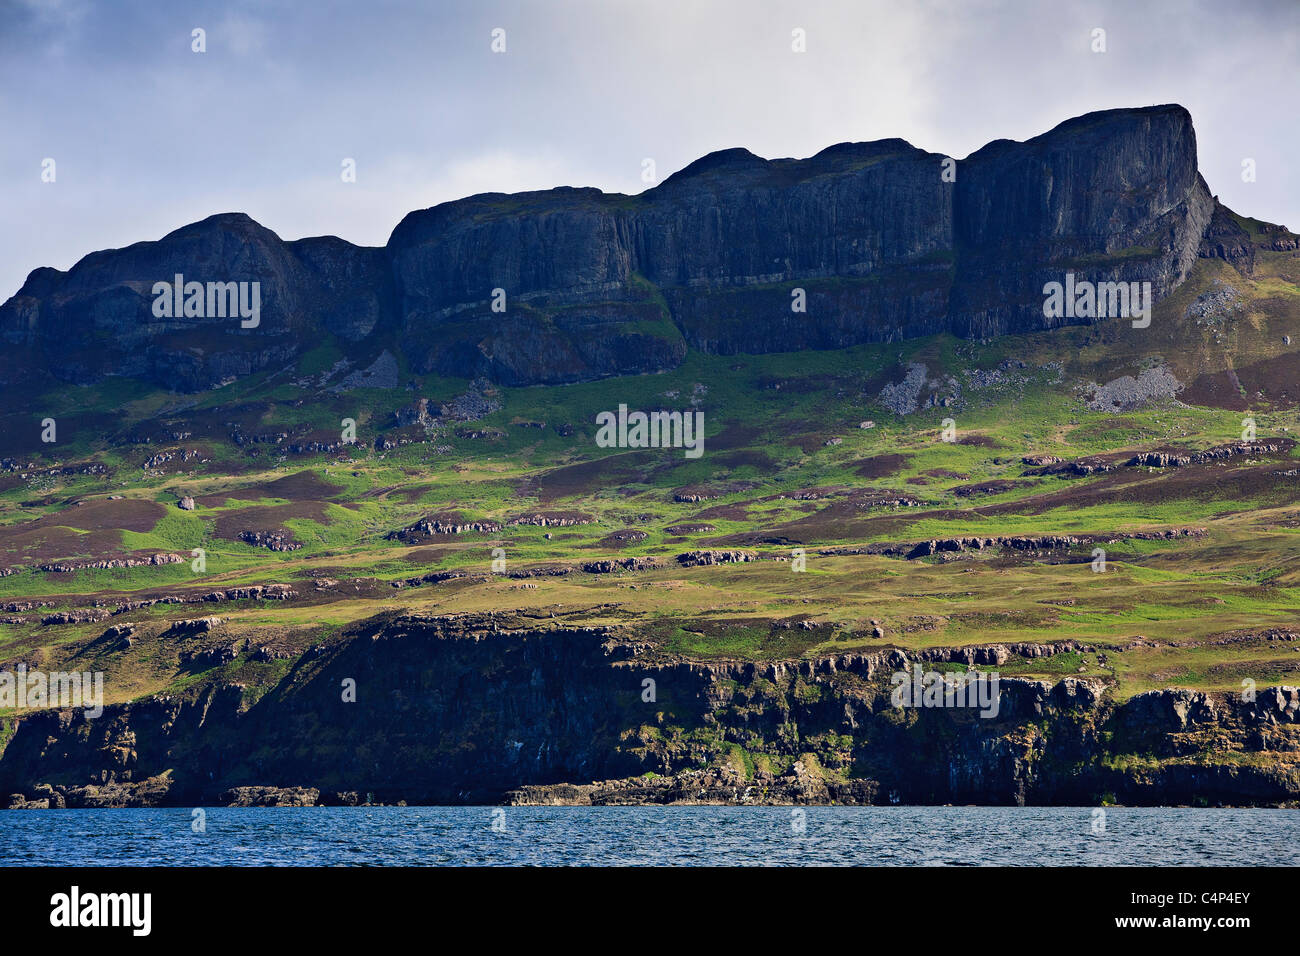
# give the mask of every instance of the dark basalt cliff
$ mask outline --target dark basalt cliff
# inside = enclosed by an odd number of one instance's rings
[[[942,157],[894,140],[833,146],[806,160],[764,160],[740,148],[708,155],[636,197],[570,188],[512,195],[483,194],[407,215],[382,249],[356,247],[333,237],[286,242],[240,213],[217,215],[150,242],[89,255],[66,272],[39,268],[0,310],[0,332],[8,356],[0,376],[9,383],[34,370],[47,370],[65,381],[87,381],[111,374],[140,376],[176,390],[196,390],[287,361],[331,334],[352,342],[377,334],[394,335],[416,370],[485,375],[508,385],[563,382],[673,368],[690,348],[717,354],[835,348],[950,331],[968,338],[1044,328],[1042,285],[1074,270],[1090,280],[1151,281],[1156,299],[1182,282],[1198,252],[1230,258],[1241,243],[1198,174],[1195,136],[1188,111],[1173,105],[1088,114],[1023,143],[995,141],[959,163],[946,182]],[[263,309],[260,327],[241,330],[237,319],[155,319],[150,289],[180,272],[190,281],[260,281]],[[791,311],[791,291],[805,289],[807,312]],[[491,309],[496,289],[505,292],[505,312]]]
[[[1293,687],[1261,690],[1255,700],[1177,690],[1153,691],[1117,703],[1099,681],[1001,679],[998,713],[988,719],[964,708],[895,708],[890,701],[892,673],[939,659],[934,648],[915,658],[891,648],[812,659],[760,662],[667,660],[611,629],[513,627],[506,616],[461,615],[436,618],[403,616],[369,622],[301,657],[279,683],[260,697],[235,684],[209,684],[184,697],[156,697],[106,708],[95,720],[78,711],[41,711],[22,718],[0,755],[0,793],[10,806],[105,806],[213,803],[349,803],[363,801],[430,803],[497,802],[953,803],[1094,805],[1109,796],[1127,804],[1293,805],[1300,797],[1300,776],[1290,758],[1300,747],[1300,696]],[[980,651],[992,661],[1043,652],[1040,645],[993,645]],[[355,683],[355,701],[343,699],[348,680]]]

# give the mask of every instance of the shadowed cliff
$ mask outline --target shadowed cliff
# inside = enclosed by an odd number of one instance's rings
[[[764,160],[740,148],[709,154],[637,197],[566,187],[541,192],[478,195],[406,215],[384,248],[362,248],[329,236],[286,242],[240,213],[213,216],[154,241],[89,255],[66,272],[39,268],[0,310],[0,334],[7,348],[0,380],[10,384],[45,371],[64,381],[85,382],[116,374],[140,377],[182,392],[201,390],[262,369],[281,367],[327,336],[354,343],[379,335],[396,343],[417,372],[487,376],[507,385],[558,383],[661,370],[679,365],[688,348],[720,354],[838,348],[947,332],[979,338],[1089,319],[1044,319],[1042,286],[1072,270],[1093,281],[1150,281],[1157,300],[1183,281],[1199,250],[1229,258],[1242,244],[1199,175],[1191,116],[1178,105],[1088,113],[1024,143],[996,141],[955,164],[896,139],[833,146],[806,160]],[[262,309],[259,327],[244,329],[231,318],[157,318],[151,287],[179,273],[198,282],[260,282]],[[794,289],[805,290],[806,312],[791,309]]]

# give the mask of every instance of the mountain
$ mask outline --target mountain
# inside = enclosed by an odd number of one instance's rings
[[[1300,240],[1288,230],[1225,210],[1201,181],[1187,112],[1163,106],[1082,116],[1026,143],[993,143],[955,165],[898,141],[831,147],[811,159],[766,161],[739,149],[707,156],[636,198],[575,189],[474,197],[408,215],[382,250],[322,237],[286,243],[243,215],[218,216],[124,250],[92,254],[66,273],[38,269],[0,314],[0,807],[398,803],[952,803],[1300,805],[1300,453]],[[1044,287],[1073,273],[1082,282],[1149,282],[1154,304],[1140,323],[1045,311]],[[175,274],[194,282],[260,282],[259,320],[166,317]],[[698,423],[694,443],[612,446],[601,437],[615,409],[659,411]],[[894,690],[947,675],[996,692],[977,707]],[[103,697],[69,699],[73,675]]]
[[[351,343],[384,336],[420,374],[481,375],[506,385],[571,382],[675,368],[690,349],[713,355],[827,349],[949,332],[977,339],[1089,319],[1043,317],[1043,286],[1075,269],[1092,281],[1150,282],[1157,300],[1181,284],[1198,255],[1249,256],[1250,239],[1230,213],[1217,204],[1199,174],[1192,118],[1180,105],[1088,113],[1026,142],[995,141],[955,164],[897,139],[831,146],[809,159],[764,160],[740,148],[709,154],[636,197],[577,188],[475,196],[406,215],[382,249],[358,247],[331,236],[287,242],[242,214],[218,214],[153,241],[88,255],[66,272],[39,268],[0,310],[0,335],[7,348],[0,381],[15,383],[37,370],[80,384],[114,374],[137,377],[176,391],[198,391],[292,361],[326,334]],[[259,326],[245,330],[228,318],[156,318],[151,289],[178,274],[199,282],[260,282],[262,314]],[[806,312],[791,308],[794,289],[805,290]],[[504,292],[504,311],[493,309],[494,289]]]

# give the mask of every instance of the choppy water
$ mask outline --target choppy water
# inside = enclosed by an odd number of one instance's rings
[[[878,865],[1300,865],[1300,810],[1107,808],[1102,832],[1094,833],[1096,808],[882,807],[878,808],[590,807],[365,807],[361,808],[207,808],[204,832],[195,832],[189,809],[24,811],[0,811],[0,864],[18,865]]]

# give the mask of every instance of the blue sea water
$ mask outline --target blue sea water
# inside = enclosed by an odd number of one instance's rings
[[[851,808],[626,807],[364,807],[356,808],[208,808],[199,833],[190,809],[0,811],[0,865],[350,865],[939,865],[1300,865],[1300,812],[1268,809],[1107,808],[1103,819],[1094,808],[889,807]]]

